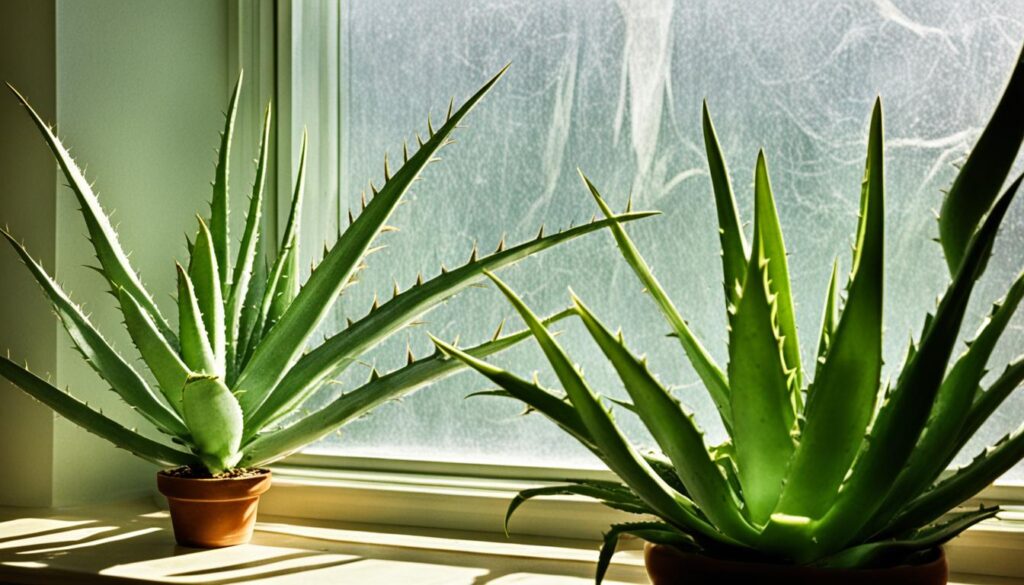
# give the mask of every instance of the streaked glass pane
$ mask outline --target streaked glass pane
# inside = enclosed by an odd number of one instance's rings
[[[742,214],[750,217],[753,164],[759,147],[765,148],[786,234],[805,363],[811,363],[832,258],[848,271],[870,109],[877,94],[885,101],[887,148],[886,376],[898,370],[908,344],[947,281],[933,218],[945,187],[997,100],[1024,32],[1024,4],[1013,1],[737,2],[645,0],[477,0],[347,0],[335,14],[333,2],[301,8],[297,28],[305,40],[297,56],[293,101],[325,123],[311,124],[314,146],[336,150],[338,175],[326,175],[304,220],[318,227],[303,243],[310,256],[371,179],[380,184],[383,152],[399,157],[403,139],[414,143],[413,129],[425,132],[427,112],[441,120],[451,95],[460,102],[508,61],[513,67],[418,186],[391,221],[403,231],[383,237],[387,248],[373,255],[360,283],[345,294],[337,319],[365,315],[375,292],[388,298],[394,277],[404,290],[422,270],[427,277],[466,260],[475,241],[489,251],[505,231],[511,243],[532,237],[542,223],[551,230],[588,220],[596,210],[575,173],[579,166],[619,209],[631,192],[637,209],[658,209],[662,216],[631,225],[630,232],[711,354],[724,368],[726,333],[715,217],[699,124],[701,99],[708,98],[731,170]],[[489,385],[480,376],[461,374],[396,404],[390,404],[315,447],[332,453],[452,461],[590,467],[598,463],[540,416],[521,416],[521,405],[495,398],[462,398]],[[647,354],[654,370],[695,412],[713,442],[724,437],[711,404],[665,324],[605,234],[601,232],[501,272],[539,313],[552,313],[567,305],[569,284],[607,323],[621,325],[632,349]],[[425,331],[468,344],[483,341],[512,310],[490,287],[466,292],[364,359],[385,372],[404,363],[407,342],[417,356],[431,351]],[[1024,241],[1024,209],[1017,203],[1008,217],[993,261],[976,294],[965,330],[967,338],[1019,270]],[[562,340],[597,389],[616,397],[624,393],[613,373],[579,326],[566,323]],[[493,360],[522,374],[538,371],[543,382],[556,385],[538,350],[526,344]],[[1024,402],[1014,398],[983,431],[964,458],[1020,423]],[[1024,319],[1016,318],[993,360],[997,371],[1024,346]],[[365,380],[370,369],[357,365],[322,393],[312,407]],[[633,417],[619,412],[622,423],[641,444],[647,439]],[[331,181],[339,184],[341,206],[336,206]],[[317,102],[325,87],[338,93]],[[330,168],[333,151],[318,164]]]

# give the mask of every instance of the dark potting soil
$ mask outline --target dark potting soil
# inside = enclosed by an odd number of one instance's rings
[[[189,466],[182,466],[177,468],[166,470],[163,473],[169,476],[174,477],[190,479],[233,479],[254,477],[266,474],[268,470],[259,468],[235,468],[216,475],[211,474],[204,468],[196,468]]]

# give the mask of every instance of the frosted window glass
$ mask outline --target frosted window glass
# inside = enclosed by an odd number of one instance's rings
[[[348,0],[340,4],[307,5],[295,22],[303,42],[295,57],[293,101],[312,117],[313,144],[336,149],[321,155],[324,183],[314,190],[324,201],[307,209],[307,255],[371,179],[381,182],[383,152],[397,153],[413,129],[424,131],[427,111],[441,117],[450,96],[463,99],[509,60],[510,73],[472,115],[441,163],[431,167],[392,221],[404,231],[384,237],[387,249],[372,256],[361,283],[347,292],[336,318],[363,316],[376,292],[387,295],[394,276],[405,289],[421,269],[427,276],[465,261],[474,242],[491,249],[504,231],[513,242],[532,236],[542,223],[552,229],[587,220],[595,211],[574,170],[582,167],[618,209],[631,191],[637,207],[664,212],[628,228],[659,277],[720,366],[727,362],[725,321],[714,209],[699,126],[701,99],[708,98],[730,166],[742,214],[750,218],[753,166],[758,148],[765,147],[786,235],[805,362],[810,362],[832,259],[838,255],[846,272],[855,224],[868,118],[875,95],[883,95],[886,118],[887,189],[886,374],[891,376],[948,278],[935,237],[934,215],[957,162],[977,137],[1005,82],[1024,33],[1024,3],[1017,1],[738,2],[645,0]],[[598,462],[540,416],[521,416],[522,405],[497,398],[463,398],[489,383],[466,372],[373,413],[313,449],[344,455],[594,468]],[[609,324],[622,325],[631,348],[648,355],[654,370],[695,412],[713,441],[724,437],[710,402],[656,309],[642,291],[606,233],[597,233],[501,272],[538,312],[552,313],[568,304],[568,284]],[[365,358],[383,371],[402,365],[407,342],[418,356],[431,351],[425,332],[470,343],[482,342],[511,310],[496,290],[472,288]],[[969,336],[1020,268],[1024,241],[1024,206],[1016,204],[1009,214],[988,273],[976,293],[965,331]],[[569,323],[562,339],[595,387],[614,397],[624,394],[618,380],[579,326]],[[493,360],[524,375],[537,369],[543,382],[557,386],[536,347],[527,343]],[[1014,397],[981,433],[971,452],[1020,424],[1024,402]],[[1023,319],[1016,318],[992,361],[1000,367],[1024,348]],[[354,367],[310,404],[311,408],[364,381],[369,369]],[[620,422],[639,443],[650,443],[636,420],[620,412]]]

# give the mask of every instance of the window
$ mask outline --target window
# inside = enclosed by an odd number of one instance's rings
[[[662,210],[662,216],[631,225],[630,232],[710,352],[724,366],[726,334],[714,212],[699,126],[701,99],[708,98],[728,161],[742,214],[750,218],[752,171],[758,147],[765,148],[786,234],[806,364],[810,359],[832,260],[837,255],[847,271],[863,165],[867,120],[876,94],[885,100],[887,149],[886,373],[893,372],[947,280],[933,218],[956,162],[972,144],[1002,90],[1024,30],[1024,5],[1013,0],[964,3],[954,0],[774,3],[652,0],[480,0],[470,3],[447,0],[351,0],[293,4],[289,132],[308,124],[313,148],[304,252],[314,255],[370,179],[380,182],[383,152],[400,153],[402,141],[425,129],[427,112],[441,117],[451,95],[460,101],[509,60],[510,72],[472,115],[441,163],[431,167],[392,221],[404,231],[386,236],[387,249],[373,255],[359,285],[347,291],[335,320],[364,315],[374,295],[391,291],[393,274],[405,288],[420,270],[428,275],[466,260],[475,241],[490,249],[506,231],[511,242],[529,238],[543,224],[552,229],[589,219],[596,210],[574,172],[582,168],[618,209],[631,191],[637,208]],[[545,419],[521,415],[522,405],[498,398],[462,398],[488,386],[484,379],[466,372],[381,409],[314,447],[315,452],[339,455],[578,468],[598,467],[598,462]],[[550,314],[567,305],[568,284],[608,322],[622,325],[631,348],[647,353],[655,370],[693,410],[713,441],[723,436],[711,404],[680,349],[605,233],[598,233],[523,262],[501,274],[537,309]],[[425,330],[448,339],[483,340],[512,311],[495,290],[473,288],[426,316],[424,322],[364,358],[384,371],[402,364],[407,341],[417,356],[431,351]],[[967,339],[1015,275],[1024,241],[1024,205],[1011,210],[964,329]],[[615,396],[622,392],[615,375],[576,325],[567,322],[564,343],[598,389]],[[1024,400],[1015,396],[962,456],[966,459],[1020,423]],[[554,383],[539,352],[527,342],[493,360]],[[993,359],[995,368],[1015,357],[1024,345],[1024,320],[1018,315]],[[316,405],[365,378],[369,370],[354,367],[316,399]],[[639,442],[644,440],[639,424],[623,413],[619,418]],[[1024,467],[1007,479],[1024,479]]]

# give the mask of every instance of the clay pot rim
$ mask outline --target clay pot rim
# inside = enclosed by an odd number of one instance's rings
[[[756,569],[767,573],[799,571],[806,571],[811,574],[833,575],[838,574],[854,575],[859,574],[871,575],[883,572],[887,573],[895,571],[920,570],[929,568],[946,563],[946,555],[943,546],[937,546],[927,550],[928,556],[928,561],[917,563],[905,563],[880,567],[845,568],[827,567],[819,567],[811,565],[801,565],[748,561],[729,558],[724,558],[688,551],[684,551],[670,545],[663,545],[645,541],[645,553],[654,548],[665,549],[678,556],[691,559],[711,565],[720,565],[730,569]]]
[[[157,473],[157,488],[165,496],[172,499],[205,502],[230,501],[258,498],[271,487],[272,473],[270,469],[258,468],[259,474],[239,477],[211,478],[193,478],[173,476],[162,470]]]
[[[216,482],[249,481],[262,479],[273,475],[270,468],[254,468],[250,470],[258,473],[257,474],[234,477],[185,477],[168,474],[171,469],[163,469],[157,472],[158,477],[174,481],[186,481],[207,482],[211,483]]]

